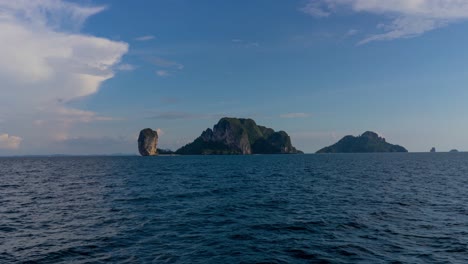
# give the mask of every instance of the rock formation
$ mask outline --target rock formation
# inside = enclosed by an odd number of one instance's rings
[[[432,147],[430,151],[431,153],[435,153],[436,152],[436,148],[434,147]]]
[[[158,136],[157,132],[149,128],[148,128],[141,130],[138,139],[138,147],[139,153],[143,156],[152,156],[157,155],[157,150]]]
[[[452,153],[456,153],[460,152],[456,149],[453,149],[448,152]]]
[[[404,147],[397,145],[388,144],[384,138],[380,137],[376,133],[368,131],[361,135],[357,137],[351,136],[346,136],[334,145],[321,149],[316,153],[359,153],[382,152],[408,152]]]
[[[211,129],[207,129],[197,139],[176,151],[177,154],[186,155],[233,154],[293,154],[302,153],[294,148],[291,143],[291,140],[287,133],[283,131],[275,132],[273,129],[257,125],[254,120],[250,119],[232,118],[223,118]]]

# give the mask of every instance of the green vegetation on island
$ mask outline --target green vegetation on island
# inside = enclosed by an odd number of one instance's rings
[[[257,125],[254,120],[250,119],[236,118],[230,118],[224,117],[211,129],[207,129],[196,139],[191,143],[184,146],[175,152],[176,154],[185,155],[209,155],[238,154],[294,154],[303,153],[292,146],[291,140],[287,133],[283,131],[275,132],[273,129]]]
[[[387,143],[385,139],[381,137],[376,133],[368,131],[361,135],[357,137],[351,136],[346,136],[335,144],[317,151],[317,153],[362,153],[385,152],[408,152],[404,147]]]

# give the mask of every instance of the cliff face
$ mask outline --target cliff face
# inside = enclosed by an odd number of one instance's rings
[[[376,133],[368,131],[361,135],[357,137],[351,136],[346,136],[335,144],[331,146],[321,149],[316,153],[359,153],[382,152],[408,152],[404,147],[397,145],[388,144],[384,138],[380,137]]]
[[[157,155],[157,150],[158,136],[157,132],[149,128],[148,128],[141,130],[138,139],[138,145],[139,153],[143,156],[152,156]]]
[[[301,153],[292,146],[290,138],[285,131],[276,132],[272,129],[257,125],[254,120],[250,119],[227,118],[223,118],[211,129],[207,129],[193,142],[183,147],[176,151],[177,154],[195,155],[202,154],[290,154]]]

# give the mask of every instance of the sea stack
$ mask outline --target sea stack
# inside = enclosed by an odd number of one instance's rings
[[[157,131],[155,131],[149,128],[148,128],[141,130],[138,139],[138,147],[139,153],[143,156],[152,156],[157,155],[157,150],[158,136]]]
[[[431,153],[435,153],[436,152],[436,148],[434,147],[432,147],[430,151]]]

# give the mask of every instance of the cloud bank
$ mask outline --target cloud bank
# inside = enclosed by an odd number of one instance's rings
[[[16,136],[12,136],[7,134],[0,134],[0,149],[8,149],[12,150],[14,149],[18,149],[22,140],[22,138]]]
[[[0,0],[0,80],[1,84],[0,89],[0,112],[4,121],[1,126],[18,131],[22,127],[27,127],[34,124],[48,123],[49,130],[64,135],[70,128],[70,123],[96,121],[107,119],[94,113],[68,107],[67,103],[73,100],[96,93],[103,82],[114,76],[113,68],[119,63],[122,57],[128,50],[128,44],[107,39],[78,33],[81,27],[87,18],[105,10],[105,6],[89,6],[57,0]],[[9,142],[22,141],[9,136]],[[8,146],[16,145],[10,142]],[[6,134],[2,134],[4,140]]]
[[[378,29],[382,30],[382,33],[371,35],[361,40],[358,44],[363,44],[374,41],[392,40],[394,39],[415,37],[435,29],[440,28],[459,21],[468,20],[468,1],[462,0],[393,0],[389,1],[377,0],[310,0],[305,6],[300,9],[303,12],[315,17],[320,18],[328,17],[337,12],[342,8],[348,8],[355,12],[364,12],[382,16],[389,21],[378,25]]]

